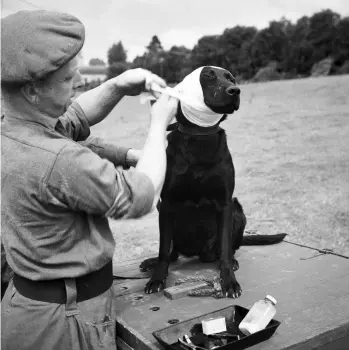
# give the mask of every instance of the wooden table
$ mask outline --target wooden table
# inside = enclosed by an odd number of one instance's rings
[[[121,277],[115,279],[114,287],[118,305],[116,312],[118,344],[120,349],[155,350],[163,349],[153,336],[152,332],[169,326],[168,320],[175,319],[182,321],[235,304],[248,308],[268,293],[277,299],[277,313],[274,318],[282,322],[273,336],[269,340],[249,349],[295,349],[299,350],[320,349],[349,349],[349,258],[327,254],[322,254],[311,248],[298,246],[288,242],[284,242],[277,245],[241,248],[236,255],[241,267],[236,274],[244,292],[239,299],[215,299],[211,297],[185,297],[175,300],[171,300],[165,297],[162,291],[155,294],[144,294],[143,290],[148,278],[145,274],[140,273],[138,265],[143,259],[130,261],[121,266],[114,266],[114,275]],[[181,258],[171,266],[167,286],[172,286],[177,278],[195,275],[210,277],[219,274],[215,264],[201,263],[195,258],[191,259]],[[150,311],[153,306],[161,307],[159,311]]]

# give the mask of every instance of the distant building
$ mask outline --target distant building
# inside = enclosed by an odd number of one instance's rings
[[[86,84],[90,83],[94,81],[97,82],[98,80],[101,84],[107,77],[107,66],[100,65],[102,66],[80,66],[79,69],[85,83]]]

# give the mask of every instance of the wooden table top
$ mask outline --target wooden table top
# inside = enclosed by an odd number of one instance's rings
[[[274,318],[282,323],[270,339],[248,349],[290,349],[305,350],[318,348],[323,349],[349,349],[349,259],[329,254],[322,254],[311,248],[298,246],[288,242],[284,242],[276,245],[266,246],[242,247],[236,254],[240,267],[236,274],[243,291],[242,295],[239,299],[204,297],[183,297],[172,301],[165,297],[163,291],[153,294],[144,294],[143,290],[149,275],[140,272],[139,264],[143,259],[133,260],[114,267],[114,275],[119,277],[114,280],[114,290],[118,302],[116,311],[117,327],[117,335],[133,349],[148,350],[163,349],[151,333],[169,326],[168,320],[175,319],[182,321],[232,305],[238,305],[249,308],[258,300],[269,294],[277,299],[277,313]],[[196,258],[181,258],[171,265],[166,287],[173,286],[175,279],[197,275],[209,277],[220,274],[215,264],[199,262]],[[160,307],[158,311],[149,310],[154,306]]]

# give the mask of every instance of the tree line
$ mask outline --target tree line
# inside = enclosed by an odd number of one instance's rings
[[[108,79],[115,76],[130,68],[140,67],[145,68],[162,77],[169,83],[175,83],[180,81],[190,72],[198,67],[206,65],[215,65],[228,69],[236,76],[239,81],[247,81],[253,79],[260,69],[271,67],[283,78],[288,78],[310,76],[313,65],[324,59],[331,58],[332,64],[330,74],[349,73],[349,17],[343,17],[329,9],[316,12],[311,16],[303,16],[294,23],[284,17],[279,20],[271,21],[268,27],[259,30],[252,26],[237,26],[225,29],[221,35],[209,35],[201,37],[191,50],[183,46],[174,46],[165,51],[157,35],[152,37],[143,55],[138,56],[131,62],[127,62],[127,53],[121,41],[112,45],[108,51]]]

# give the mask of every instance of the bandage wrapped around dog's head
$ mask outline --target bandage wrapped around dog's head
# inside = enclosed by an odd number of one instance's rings
[[[222,118],[227,113],[214,111],[208,106],[204,96],[202,80],[202,73],[205,68],[209,73],[210,68],[220,72],[220,74],[231,74],[227,71],[218,67],[200,67],[185,77],[182,82],[173,88],[168,87],[164,89],[154,86],[149,89],[161,93],[165,93],[180,100],[182,113],[189,122],[202,127],[209,127],[217,124]],[[219,86],[216,84],[215,88],[220,95],[223,90],[225,94],[226,86]],[[233,84],[230,81],[229,84]],[[155,100],[155,97],[151,98]],[[233,109],[238,109],[238,107]]]
[[[209,127],[214,125],[218,123],[223,116],[223,114],[219,114],[213,111],[206,105],[204,101],[204,97],[202,87],[200,83],[200,75],[203,68],[204,67],[200,67],[184,78],[182,82],[175,87],[175,90],[184,98],[181,98],[181,108],[182,112],[186,119],[196,125],[204,127]]]

